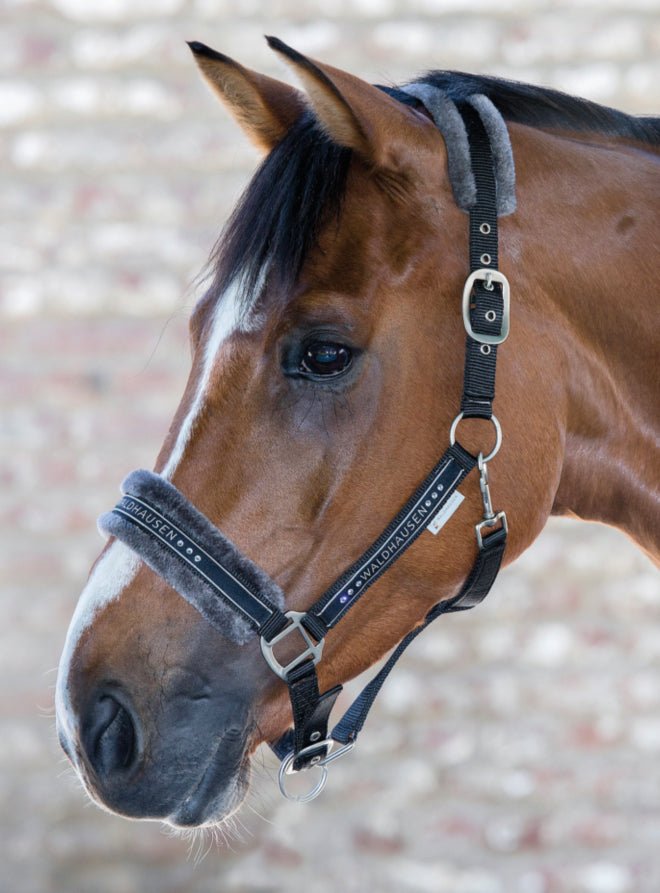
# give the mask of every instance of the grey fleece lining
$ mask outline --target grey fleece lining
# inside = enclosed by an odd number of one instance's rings
[[[475,94],[466,101],[473,106],[479,115],[489,138],[493,155],[497,192],[497,201],[498,215],[503,216],[513,213],[516,208],[515,179],[515,168],[513,154],[508,130],[502,116],[490,99],[483,94]]]
[[[449,178],[456,203],[462,210],[469,210],[476,202],[476,186],[471,166],[469,144],[464,122],[454,102],[439,88],[423,83],[412,83],[400,89],[420,100],[428,110],[445,141]],[[467,100],[478,113],[489,137],[493,154],[497,194],[497,216],[512,214],[516,208],[514,159],[506,123],[493,103],[485,95],[477,94]]]
[[[121,486],[122,493],[145,499],[182,529],[228,571],[241,580],[254,592],[265,597],[275,606],[284,609],[284,596],[280,588],[258,567],[238,550],[236,546],[229,540],[170,483],[158,475],[144,469],[130,473]],[[217,592],[185,564],[180,561],[149,534],[117,514],[111,512],[102,514],[98,521],[99,529],[105,534],[117,537],[137,553],[145,562],[194,607],[219,631],[238,644],[243,644],[255,635],[255,630],[245,618],[218,596]]]

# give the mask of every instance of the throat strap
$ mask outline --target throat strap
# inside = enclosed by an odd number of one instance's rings
[[[436,619],[444,614],[470,609],[483,601],[490,590],[500,569],[506,544],[506,532],[502,529],[486,539],[469,576],[458,595],[448,601],[440,602],[430,610],[421,624],[408,633],[394,650],[380,671],[363,690],[333,729],[331,735],[332,739],[342,744],[354,742],[362,728],[375,699],[386,679],[410,644]]]

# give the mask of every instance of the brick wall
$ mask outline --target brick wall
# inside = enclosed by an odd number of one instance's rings
[[[213,850],[199,866],[186,858],[187,844],[147,825],[133,825],[90,808],[60,761],[51,714],[53,672],[75,599],[100,544],[93,519],[115,499],[117,483],[128,469],[151,464],[186,378],[185,318],[195,295],[194,281],[229,209],[257,159],[200,82],[184,41],[198,38],[260,70],[284,77],[261,35],[272,32],[305,51],[375,80],[402,79],[428,67],[455,67],[546,83],[636,112],[658,110],[660,19],[657,0],[511,0],[495,4],[484,0],[339,0],[328,2],[184,0],[4,0],[0,33],[0,316],[1,474],[0,607],[0,890],[15,893],[122,893],[132,891],[280,891],[408,893],[655,893],[660,887],[660,596],[657,576],[640,553],[615,532],[588,525],[552,523],[524,558],[504,574],[487,606],[429,633],[388,685],[354,756],[335,768],[326,796],[310,808],[291,806],[276,799],[268,757],[251,805],[275,824],[268,825],[246,809],[235,850]]]
[[[355,0],[337,3],[303,2],[246,3],[104,0],[60,0],[50,3],[5,0],[5,21],[0,32],[0,135],[3,157],[0,189],[6,208],[0,241],[0,312],[4,318],[29,317],[44,313],[76,316],[98,314],[154,315],[177,309],[231,205],[253,166],[255,157],[224,112],[215,106],[193,68],[185,39],[201,39],[259,69],[281,77],[284,69],[263,41],[263,33],[275,33],[299,48],[374,80],[403,79],[432,66],[491,72],[564,89],[635,112],[652,112],[660,81],[660,25],[657,0],[618,2],[515,0],[500,4],[454,0]]]

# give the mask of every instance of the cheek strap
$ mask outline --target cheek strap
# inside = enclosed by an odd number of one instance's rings
[[[119,539],[137,553],[144,562],[192,605],[213,627],[236,643],[243,644],[266,629],[285,625],[283,592],[269,576],[250,560],[170,483],[159,475],[146,470],[137,470],[128,475],[121,485],[123,497],[114,509],[99,518],[98,525],[101,532]]]

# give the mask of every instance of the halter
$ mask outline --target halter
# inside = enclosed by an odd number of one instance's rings
[[[438,615],[470,609],[486,598],[500,569],[508,531],[506,513],[493,511],[488,482],[488,464],[501,448],[502,430],[493,410],[497,349],[509,333],[509,282],[498,269],[497,189],[489,134],[473,104],[457,103],[467,134],[477,198],[469,209],[470,271],[463,290],[462,313],[467,334],[462,400],[449,433],[450,444],[439,461],[378,538],[306,612],[283,611],[283,593],[262,570],[251,562],[168,481],[148,471],[133,472],[124,483],[122,500],[98,521],[101,529],[125,542],[219,629],[227,632],[217,613],[228,608],[260,636],[261,652],[270,669],[288,685],[294,726],[271,746],[281,761],[279,783],[283,796],[306,803],[317,796],[325,785],[329,765],[353,748],[379,690],[405,649]],[[337,724],[328,732],[330,713],[343,686],[320,693],[316,667],[322,657],[325,636],[426,529],[436,535],[463,500],[458,487],[475,466],[478,470],[484,517],[475,526],[477,558],[459,594],[434,606],[419,625],[403,638],[377,675],[369,682]],[[491,420],[497,439],[490,453],[473,456],[455,439],[460,422],[470,417]],[[286,788],[287,776],[314,767],[321,770],[316,784],[304,795],[295,795]],[[276,646],[293,635],[300,639],[301,651],[283,665],[273,652]],[[398,100],[410,105],[421,105],[419,100],[400,90],[381,88]]]

